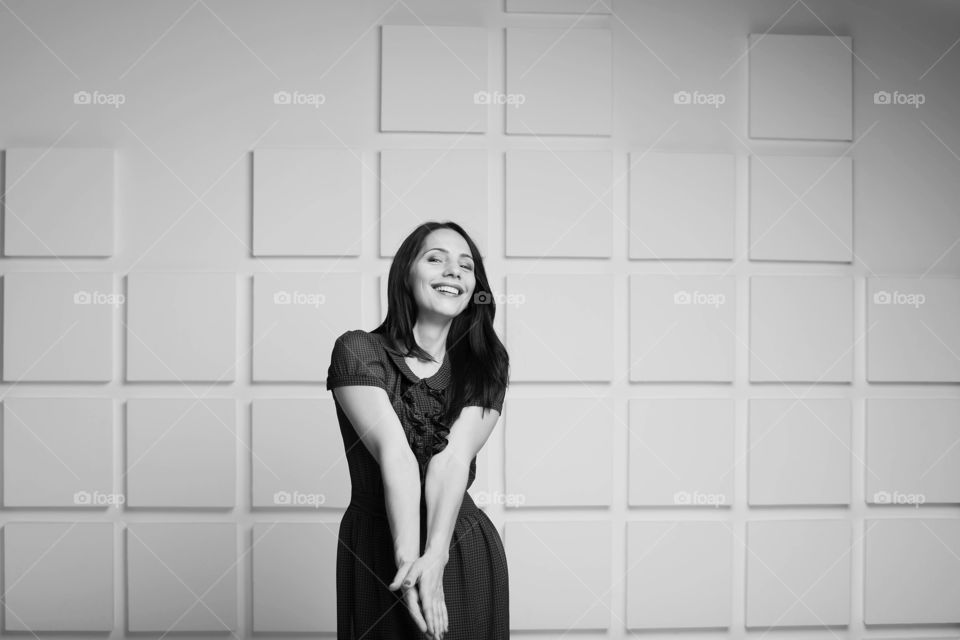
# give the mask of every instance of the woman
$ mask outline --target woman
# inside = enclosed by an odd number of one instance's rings
[[[325,386],[332,390],[352,482],[351,501],[340,523],[337,562],[337,640],[416,639],[505,640],[509,637],[508,576],[504,549],[497,530],[466,491],[476,476],[476,455],[498,421],[508,381],[508,353],[492,327],[495,308],[480,254],[470,236],[454,222],[428,222],[417,227],[400,245],[389,271],[387,317],[373,331],[351,330],[337,337]]]

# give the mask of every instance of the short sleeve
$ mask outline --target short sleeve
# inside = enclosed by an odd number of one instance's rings
[[[468,401],[464,406],[484,406],[487,408],[493,409],[502,415],[502,409],[506,388],[505,386],[501,386],[494,396],[494,400],[492,404],[486,407],[481,401]]]
[[[337,387],[352,385],[377,386],[386,390],[385,368],[382,356],[382,349],[378,343],[376,336],[362,330],[350,330],[338,337],[333,348],[326,381],[326,389],[331,390]]]

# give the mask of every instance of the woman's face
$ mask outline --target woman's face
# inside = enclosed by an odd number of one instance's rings
[[[420,313],[431,313],[451,319],[460,314],[468,305],[475,289],[475,264],[468,245],[461,235],[452,229],[442,228],[433,231],[427,236],[411,270],[410,279],[411,288]],[[455,292],[437,290],[442,284],[454,287]]]

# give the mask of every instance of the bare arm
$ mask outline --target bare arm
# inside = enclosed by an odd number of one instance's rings
[[[425,485],[425,496],[428,513],[428,524],[427,539],[424,556],[429,555],[446,565],[453,530],[466,488],[470,463],[485,443],[499,419],[500,413],[492,408],[485,411],[480,406],[465,406],[452,426],[447,438],[448,444],[442,451],[432,456],[426,472]]]
[[[384,390],[374,386],[351,385],[335,388],[334,394],[364,444],[379,464],[383,481],[386,508],[394,543],[395,559],[398,566],[407,561],[412,562],[419,556],[420,530],[420,475],[418,463],[406,439],[402,425]]]

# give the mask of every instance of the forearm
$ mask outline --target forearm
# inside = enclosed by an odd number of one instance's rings
[[[424,553],[435,553],[445,561],[448,557],[450,542],[466,488],[469,466],[452,457],[447,457],[441,453],[433,456],[428,466],[425,481],[425,497],[427,508],[427,539]]]
[[[409,456],[401,454],[386,457],[381,462],[381,472],[383,479],[386,510],[394,543],[395,559],[404,559],[415,560],[419,555],[420,531],[420,476],[419,467],[411,452]]]

